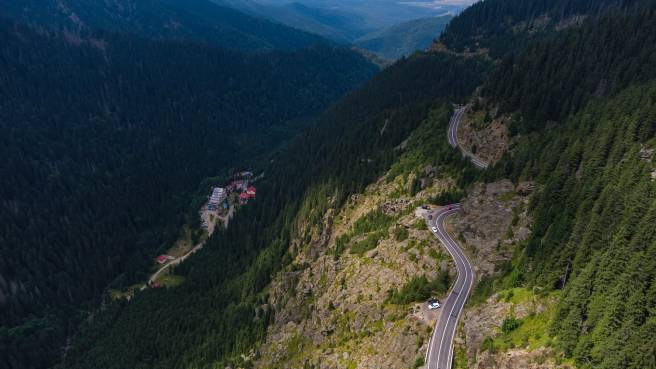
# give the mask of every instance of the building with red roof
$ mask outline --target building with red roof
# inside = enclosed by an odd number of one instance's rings
[[[163,264],[170,260],[174,260],[175,258],[175,257],[168,255],[163,255],[165,254],[161,255],[156,258],[156,262],[160,264]]]
[[[168,260],[167,256],[165,255],[161,255],[156,258],[157,263],[162,264],[166,263]]]
[[[229,186],[233,191],[235,190],[242,191],[246,190],[248,184],[247,181],[243,180],[235,180],[231,182]]]

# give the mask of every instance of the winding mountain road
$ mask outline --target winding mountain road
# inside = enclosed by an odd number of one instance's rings
[[[466,107],[457,107],[454,112],[449,123],[448,132],[448,141],[451,146],[455,148],[459,148],[463,156],[467,157],[476,167],[480,169],[484,169],[488,167],[488,163],[475,156],[475,155],[464,148],[459,144],[458,139],[457,133],[458,129],[461,119],[464,114]]]
[[[455,262],[458,276],[447,298],[442,304],[441,313],[429,342],[425,362],[425,369],[451,369],[453,360],[453,342],[459,318],[472,288],[475,277],[469,260],[446,230],[445,225],[446,218],[460,210],[460,204],[453,204],[438,210],[431,219],[427,220],[432,232],[441,242],[450,254]]]
[[[451,369],[453,361],[453,343],[458,321],[472,288],[475,278],[471,264],[466,256],[446,230],[445,225],[446,218],[460,210],[460,204],[453,204],[437,210],[427,222],[433,233],[441,242],[447,250],[455,262],[458,275],[449,295],[442,305],[442,311],[429,341],[425,359],[425,369]],[[449,123],[448,132],[448,141],[451,146],[460,150],[463,155],[468,158],[479,169],[486,169],[489,165],[459,145],[457,133],[459,125],[466,108],[457,106]]]

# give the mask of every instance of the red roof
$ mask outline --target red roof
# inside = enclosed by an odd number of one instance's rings
[[[251,186],[247,188],[246,193],[249,195],[255,196],[256,194],[256,188],[253,186]]]
[[[240,200],[241,199],[249,199],[251,196],[245,192],[244,192],[239,195]]]
[[[168,259],[166,255],[161,255],[156,258],[156,261],[161,264],[166,262]]]

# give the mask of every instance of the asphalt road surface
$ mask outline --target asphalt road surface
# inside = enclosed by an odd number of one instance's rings
[[[451,146],[455,148],[459,148],[463,155],[463,156],[468,157],[473,164],[480,169],[484,169],[488,167],[488,163],[478,158],[472,153],[460,146],[458,141],[457,132],[461,119],[464,114],[465,109],[464,107],[460,107],[455,109],[454,113],[449,123],[448,132],[448,141]]]
[[[440,209],[434,214],[432,219],[428,221],[429,228],[440,241],[451,255],[455,262],[458,276],[447,298],[442,304],[442,310],[428,345],[425,368],[430,369],[451,369],[453,360],[453,341],[458,321],[474,282],[474,274],[470,262],[446,230],[445,223],[446,218],[460,210],[459,204],[454,204]],[[437,231],[432,231],[434,226]]]

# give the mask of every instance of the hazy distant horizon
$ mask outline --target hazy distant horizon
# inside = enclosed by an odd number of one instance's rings
[[[375,1],[365,0],[250,0],[257,3],[276,6],[281,6],[292,3],[298,3],[309,7],[321,9],[327,9],[354,14],[358,14],[364,18],[367,25],[373,28],[386,27],[399,23],[420,18],[434,17],[449,14],[456,14],[478,0],[379,0]]]

